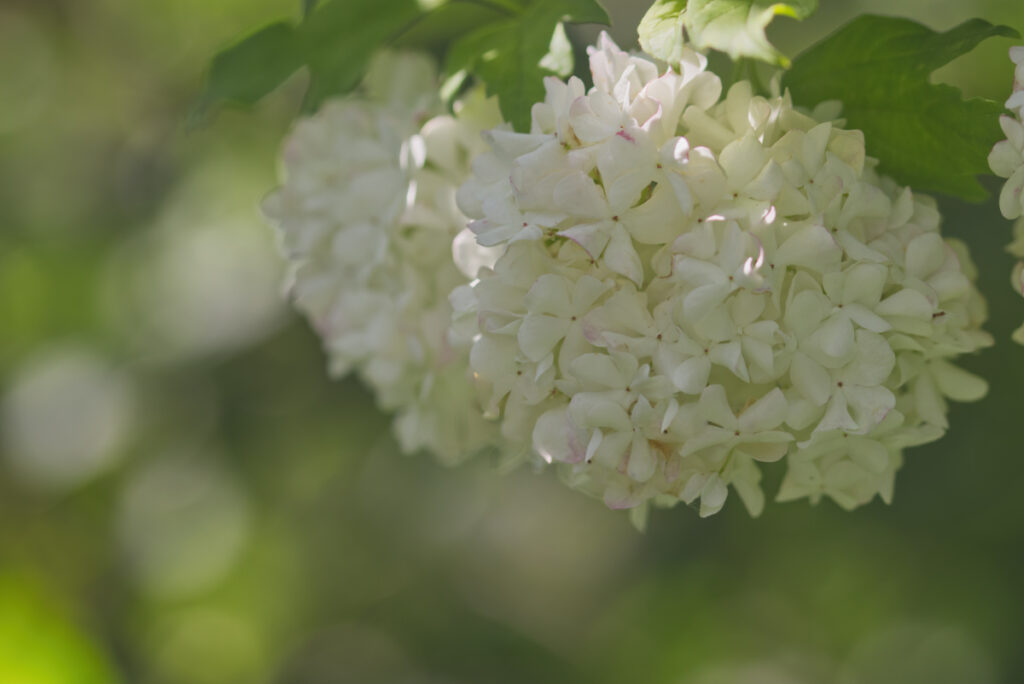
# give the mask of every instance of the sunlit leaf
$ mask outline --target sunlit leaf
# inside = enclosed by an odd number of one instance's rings
[[[798,103],[809,107],[826,100],[841,100],[848,126],[864,131],[868,153],[880,160],[880,170],[905,184],[924,190],[940,192],[970,200],[983,200],[987,196],[975,176],[988,173],[987,155],[993,144],[1002,137],[997,118],[1004,108],[998,103],[982,99],[964,100],[958,88],[928,82],[932,71],[971,50],[981,41],[994,36],[1019,37],[1015,30],[975,18],[941,34],[908,19],[867,15],[855,19],[799,56],[782,82]]]
[[[711,48],[728,54],[732,59],[753,58],[784,66],[789,66],[789,60],[769,43],[764,30],[774,18],[780,15],[800,19],[810,16],[817,8],[817,0],[789,0],[782,2],[767,0],[665,0],[656,0],[643,19],[638,29],[641,45],[649,54],[669,62],[678,61],[683,45],[683,26],[690,44],[701,50]]]

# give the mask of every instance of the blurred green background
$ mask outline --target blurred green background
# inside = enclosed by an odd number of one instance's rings
[[[299,105],[301,75],[250,112],[225,111],[206,128],[184,130],[209,55],[245,31],[299,10],[299,0],[0,0],[0,684],[299,682],[435,683],[526,682],[644,682],[672,684],[981,684],[1024,681],[1024,463],[1021,434],[1024,351],[1008,339],[1024,315],[1024,302],[1009,288],[1008,225],[993,206],[944,201],[947,232],[967,239],[979,264],[997,346],[964,364],[991,380],[991,394],[981,403],[953,407],[950,433],[941,442],[910,451],[892,507],[877,502],[850,515],[829,503],[772,505],[755,521],[735,502],[707,521],[685,508],[654,513],[645,535],[634,531],[624,515],[564,489],[549,472],[501,475],[486,461],[447,471],[424,457],[401,457],[370,397],[357,383],[327,381],[318,340],[282,301],[274,236],[259,217],[258,201],[275,184],[275,152]],[[791,55],[860,11],[901,14],[943,29],[974,15],[1024,30],[1024,6],[1014,0],[824,1],[818,16],[800,25],[783,19],[771,29],[777,43]],[[995,39],[938,74],[970,93],[1003,100],[1012,79],[1006,40]],[[630,45],[646,2],[609,2],[621,44]]]

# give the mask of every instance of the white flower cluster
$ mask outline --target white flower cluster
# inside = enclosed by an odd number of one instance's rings
[[[879,176],[865,157],[862,135],[794,109],[788,97],[760,98],[741,80],[721,99],[721,81],[705,69],[706,58],[690,50],[668,71],[648,59],[624,53],[605,34],[589,52],[594,85],[588,92],[580,80],[546,79],[546,99],[533,107],[531,132],[489,131],[490,151],[478,157],[458,199],[481,246],[506,248],[498,262],[451,295],[457,328],[475,335],[470,364],[488,393],[488,412],[502,417],[503,437],[561,466],[570,485],[603,498],[609,507],[645,509],[647,503],[693,503],[704,517],[721,509],[732,486],[753,515],[763,510],[760,464],[787,459],[778,500],[829,497],[849,509],[878,496],[889,501],[903,448],[935,440],[946,430],[947,399],[974,400],[986,393],[986,383],[950,363],[951,358],[991,343],[980,327],[986,314],[964,246],[941,237],[935,202]]]
[[[468,278],[453,261],[453,241],[467,222],[455,204],[455,189],[469,174],[469,160],[483,146],[479,131],[500,121],[495,105],[479,96],[470,97],[455,117],[440,114],[435,68],[427,56],[385,53],[376,58],[359,93],[327,103],[315,116],[299,121],[283,148],[285,182],[265,201],[264,212],[280,227],[284,249],[295,268],[291,292],[295,305],[307,315],[324,342],[334,376],[354,370],[375,394],[382,408],[396,411],[395,433],[404,451],[432,450],[442,461],[452,463],[494,442],[498,430],[483,418],[468,370],[468,341],[450,335],[451,312],[446,295]],[[454,245],[470,275],[489,259],[468,233]]]
[[[1007,219],[1018,219],[1014,229],[1016,238],[1007,249],[1016,257],[1024,259],[1024,192],[1024,46],[1011,47],[1009,54],[1015,68],[1012,96],[1005,103],[1006,108],[1014,112],[1015,116],[1000,116],[1000,124],[1007,138],[994,146],[988,158],[989,166],[996,175],[1007,179],[1000,194],[1000,210]],[[1024,262],[1018,262],[1011,277],[1014,288],[1024,295]],[[1012,335],[1015,341],[1024,345],[1024,324]]]

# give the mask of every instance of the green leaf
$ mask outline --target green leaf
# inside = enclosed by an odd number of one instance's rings
[[[544,98],[543,77],[549,75],[567,76],[572,70],[571,48],[560,25],[564,22],[597,23],[608,24],[606,11],[594,0],[536,0],[516,15],[484,26],[468,34],[452,45],[447,57],[447,73],[454,74],[462,70],[471,71],[486,84],[488,94],[497,95],[503,117],[512,123],[517,130],[529,129],[531,106]]]
[[[201,115],[220,100],[238,104],[251,105],[278,86],[301,66],[303,61],[295,27],[285,22],[278,22],[263,28],[216,55],[211,63],[206,90],[199,103],[196,114]]]
[[[787,67],[790,61],[772,46],[765,34],[765,29],[775,16],[781,15],[803,20],[817,10],[817,0],[790,0],[786,2],[774,2],[769,0],[673,0],[656,0],[641,21],[638,30],[641,47],[649,54],[670,63],[679,62],[684,44],[684,27],[692,45],[699,49],[711,48],[728,54],[732,59],[753,58]]]
[[[769,0],[690,0],[684,16],[684,22],[691,43],[698,49],[712,48],[726,53],[734,60],[746,57],[753,58],[788,67],[790,60],[773,47],[765,35],[765,29],[775,17],[781,15],[801,20],[813,14],[817,7],[817,0],[790,0],[783,2],[773,2]]]
[[[327,98],[350,91],[359,83],[374,52],[381,44],[395,37],[415,22],[423,13],[423,6],[415,0],[331,0],[316,7],[300,28],[300,38],[310,73],[310,82],[303,108],[308,111],[314,110]]]
[[[907,19],[867,15],[855,19],[799,56],[782,81],[799,104],[809,107],[826,100],[841,100],[848,126],[864,131],[868,153],[880,160],[880,170],[903,184],[922,190],[939,192],[975,201],[984,200],[987,195],[975,176],[988,173],[987,155],[993,144],[1002,137],[997,118],[1004,110],[1001,104],[983,99],[964,100],[959,90],[948,85],[929,83],[930,72],[973,49],[980,41],[993,36],[1020,37],[1016,30],[974,18],[942,34]]]
[[[644,52],[672,64],[680,62],[684,45],[684,14],[687,0],[656,0],[643,17],[638,27],[638,34],[640,45]]]

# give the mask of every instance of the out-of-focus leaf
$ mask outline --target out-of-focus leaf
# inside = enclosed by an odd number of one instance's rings
[[[508,18],[484,26],[463,37],[452,46],[448,53],[447,72],[453,74],[463,70],[472,72],[486,84],[488,94],[498,96],[503,117],[512,123],[517,130],[525,130],[529,127],[531,106],[544,97],[543,76],[552,75],[566,76],[572,70],[571,50],[559,26],[564,22],[608,24],[609,20],[605,10],[594,0],[535,0],[522,11]]]
[[[273,90],[302,66],[308,66],[310,81],[304,104],[306,110],[315,109],[325,98],[347,92],[359,83],[374,52],[414,23],[425,11],[426,4],[417,0],[332,0],[328,2],[306,2],[303,6],[305,17],[300,26],[283,21],[266,26],[216,55],[211,64],[207,88],[196,110],[196,116],[201,116],[213,106],[222,102],[251,105]]]
[[[211,63],[207,87],[198,107],[198,113],[202,113],[211,106],[222,101],[251,105],[276,88],[303,64],[303,55],[295,26],[286,22],[278,22],[266,26],[216,55]]]
[[[26,684],[113,684],[119,680],[106,656],[78,626],[72,623],[56,600],[37,583],[5,571],[0,576],[0,682]]]
[[[498,7],[467,2],[449,2],[428,13],[408,31],[402,34],[395,44],[396,48],[426,49],[435,50],[468,33],[482,26],[509,17],[509,12]]]
[[[319,5],[309,16],[300,29],[300,38],[310,72],[310,83],[304,105],[307,110],[314,110],[325,98],[347,92],[358,84],[375,50],[388,39],[394,37],[424,13],[421,4],[415,0],[333,0]]]
[[[788,0],[784,2],[774,2],[770,0],[689,0],[684,17],[684,23],[691,43],[698,49],[711,48],[727,53],[734,60],[746,57],[758,59],[783,66],[789,66],[790,60],[770,44],[764,30],[775,17],[781,15],[801,20],[813,14],[817,8],[818,0]]]
[[[880,160],[880,170],[904,184],[923,190],[940,192],[970,200],[982,201],[987,195],[975,176],[988,173],[987,155],[993,144],[1002,137],[997,118],[1004,108],[998,103],[982,99],[964,100],[958,88],[928,82],[932,71],[973,49],[982,40],[995,36],[1020,37],[1015,30],[975,18],[941,34],[908,19],[867,15],[855,19],[799,56],[782,81],[799,104],[809,107],[826,100],[841,100],[848,126],[864,131],[868,153]]]

